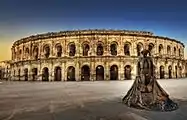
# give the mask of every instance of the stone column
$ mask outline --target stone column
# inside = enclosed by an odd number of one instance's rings
[[[50,61],[48,69],[49,71],[49,81],[54,81],[54,70],[53,63],[50,62],[52,61]]]
[[[90,76],[90,81],[95,81],[96,79],[95,64],[94,62],[91,62],[90,67],[90,74],[91,78]]]
[[[164,68],[165,75],[164,78],[169,78],[168,67],[168,65],[165,65]]]
[[[41,65],[39,65],[38,69],[38,73],[37,77],[38,79],[36,80],[41,81],[42,81],[42,74],[43,66]]]
[[[64,70],[64,74],[63,75],[64,81],[67,81],[67,75],[68,69],[67,62],[65,62],[64,64],[63,62]]]
[[[105,72],[104,77],[107,81],[110,80],[110,67],[108,62],[106,62],[106,65],[104,67],[104,74]]]
[[[32,71],[32,67],[29,63],[28,68],[28,81],[32,81],[32,73],[33,75]]]
[[[62,77],[62,81],[65,81],[65,73],[66,67],[65,69],[65,65],[64,61],[61,65],[61,71]]]
[[[76,81],[81,81],[81,75],[80,64],[77,60],[75,68],[75,75]]]
[[[137,51],[136,42],[132,42],[131,46],[130,46],[130,54],[131,56],[137,56],[137,52],[136,52]],[[135,39],[135,38],[134,38]],[[134,41],[135,41],[135,40]]]
[[[119,80],[124,80],[124,68],[123,64],[124,66],[123,62],[120,61],[119,67],[120,69],[119,68],[119,73],[120,77]]]

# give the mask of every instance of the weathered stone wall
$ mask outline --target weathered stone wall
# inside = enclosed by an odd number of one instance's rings
[[[77,34],[69,36],[60,36],[50,38],[50,37],[43,39],[43,38],[35,40],[30,40],[26,42],[21,42],[12,46],[12,52],[11,75],[11,80],[25,80],[25,75],[24,70],[28,68],[28,80],[32,80],[32,76],[33,74],[32,69],[37,67],[37,80],[42,80],[42,72],[44,67],[48,68],[49,72],[49,80],[53,82],[55,74],[55,69],[58,65],[61,69],[61,80],[66,82],[67,78],[67,73],[69,65],[75,67],[75,76],[77,81],[81,81],[81,68],[85,65],[89,66],[90,70],[90,80],[96,80],[96,67],[101,64],[104,68],[104,79],[109,81],[110,77],[110,67],[113,65],[117,65],[118,69],[118,80],[125,80],[124,73],[124,69],[128,64],[131,68],[132,79],[134,79],[136,75],[137,59],[137,47],[138,43],[142,48],[144,48],[149,45],[153,46],[151,53],[154,59],[154,63],[156,67],[157,78],[160,78],[160,67],[164,65],[165,78],[168,78],[168,67],[171,66],[172,68],[172,78],[181,77],[186,77],[187,69],[186,61],[184,59],[184,45],[174,40],[167,38],[159,37],[151,35],[146,36],[139,34],[135,35],[123,34],[124,35],[118,34],[93,34],[83,35]],[[111,55],[111,44],[116,44],[117,48],[117,55]],[[71,43],[75,45],[75,56],[69,56],[70,48]],[[83,55],[83,49],[84,44],[88,44],[89,46],[88,56]],[[103,55],[97,55],[97,47],[100,43],[103,47]],[[125,43],[129,45],[130,55],[125,55],[124,50]],[[62,53],[60,57],[57,56],[58,48],[57,50],[57,45],[60,45],[62,49]],[[47,45],[49,48],[49,57],[45,56],[46,52],[45,49]],[[37,47],[38,55],[36,59],[36,49]],[[168,46],[170,49],[169,51]]]

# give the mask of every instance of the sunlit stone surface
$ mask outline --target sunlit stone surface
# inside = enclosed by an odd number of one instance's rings
[[[95,120],[120,120],[118,119],[127,120],[187,120],[187,113],[186,115],[187,108],[187,96],[186,92],[187,84],[187,79],[176,79],[174,80],[168,79],[164,80],[158,80],[159,83],[166,92],[169,92],[171,99],[178,102],[180,107],[176,111],[170,112],[158,112],[139,110],[127,107],[121,104],[121,100],[126,93],[132,85],[133,81],[115,81],[75,82],[4,82],[0,83],[0,120],[55,120]]]

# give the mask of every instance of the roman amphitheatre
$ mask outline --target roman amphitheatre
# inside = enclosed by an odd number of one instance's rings
[[[184,57],[184,44],[177,40],[171,38],[160,36],[155,36],[152,32],[142,31],[118,30],[109,30],[95,29],[89,30],[76,30],[68,31],[52,32],[44,34],[33,35],[28,37],[23,38],[14,42],[11,49],[12,54],[11,56],[11,60],[3,61],[0,64],[0,79],[4,79],[14,81],[99,81],[122,80],[127,80],[134,79],[136,75],[137,63],[138,58],[142,50],[147,47],[151,51],[151,55],[153,58],[154,65],[156,66],[156,77],[159,79],[169,79],[182,78],[187,77],[187,63]]]

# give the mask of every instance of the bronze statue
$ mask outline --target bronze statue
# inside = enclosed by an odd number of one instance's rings
[[[178,105],[172,101],[169,97],[169,96],[161,87],[156,80],[155,73],[155,68],[149,50],[146,49],[141,52],[141,56],[139,58],[137,68],[137,75],[135,80],[131,88],[127,93],[125,97],[122,99],[125,104],[127,104],[127,106],[132,107],[150,110],[169,111],[170,111],[174,110],[178,108]]]

